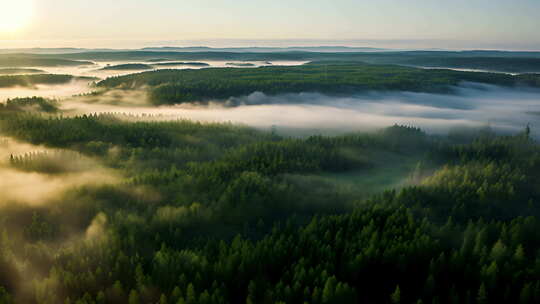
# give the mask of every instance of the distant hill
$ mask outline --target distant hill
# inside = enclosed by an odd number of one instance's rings
[[[352,61],[376,64],[392,64],[422,67],[434,67],[458,69],[477,69],[498,72],[523,73],[540,72],[540,52],[518,52],[483,50],[459,51],[366,51],[360,51],[356,48],[336,47],[342,50],[351,50],[351,52],[339,51],[331,52],[332,47],[322,47],[312,48],[308,51],[292,50],[295,48],[251,48],[245,49],[235,48],[224,50],[201,47],[193,48],[182,48],[167,47],[134,51],[99,51],[59,54],[0,54],[0,67],[32,67],[93,64],[87,61],[110,61],[155,62],[176,61],[183,62],[206,61],[212,60],[229,62],[278,61],[291,61],[302,62],[326,60],[324,61]],[[241,52],[241,50],[250,50],[250,52]]]
[[[20,75],[0,76],[0,88],[19,87],[33,87],[40,84],[45,85],[56,85],[69,83],[72,81],[88,81],[97,80],[97,78],[91,77],[78,77],[70,75],[46,74],[37,74],[33,75]]]
[[[7,49],[0,49],[0,54],[19,54],[23,53],[30,54],[66,54],[86,52],[90,51],[97,52],[121,51],[125,51],[127,50],[111,49],[97,49],[75,48],[11,48]]]
[[[201,62],[161,62],[163,63],[158,63],[152,65],[154,66],[211,66],[207,63]]]
[[[515,76],[506,74],[452,71],[445,69],[424,69],[392,65],[374,65],[356,62],[330,61],[322,61],[298,66],[269,66],[249,69],[245,68],[223,68],[176,70],[161,70],[109,78],[98,83],[97,86],[106,89],[123,88],[121,89],[144,88],[148,89],[150,101],[156,105],[224,100],[232,97],[245,96],[255,92],[259,92],[269,95],[308,92],[315,92],[330,95],[354,94],[371,91],[403,91],[427,93],[453,93],[455,87],[464,82],[472,82],[510,87],[521,86],[540,87],[540,75],[528,74]]]
[[[368,52],[391,51],[388,49],[365,47],[357,47],[335,46],[325,46],[303,47],[249,47],[227,48],[214,48],[201,46],[199,47],[149,47],[141,49],[143,51],[155,51],[162,52],[160,51],[175,52],[238,52],[242,53],[247,52],[261,53],[276,52]]]
[[[252,63],[227,63],[225,64],[229,66],[244,67],[253,67],[256,65]]]
[[[170,61],[170,59],[162,58],[154,58],[146,60],[146,62],[154,63],[157,62],[161,62]]]
[[[153,67],[149,65],[143,64],[119,64],[121,65],[106,66],[106,67],[99,69],[102,70],[148,70],[153,69]]]
[[[0,68],[4,67],[8,68],[29,67],[47,67],[70,66],[75,66],[94,65],[94,62],[86,61],[72,60],[61,58],[54,58],[42,57],[38,55],[4,55],[0,57]]]
[[[264,52],[293,52],[297,51],[304,52],[366,52],[391,51],[391,49],[376,48],[368,47],[327,46],[297,47],[234,47],[216,48],[200,46],[188,47],[174,47],[164,46],[162,47],[149,47],[138,49],[133,49],[87,48],[14,48],[0,49],[0,54],[69,54],[89,52],[115,52],[136,51],[179,52]]]
[[[7,75],[26,74],[35,74],[46,73],[45,71],[37,69],[16,68],[15,68],[3,68],[5,69],[0,69],[0,75]]]

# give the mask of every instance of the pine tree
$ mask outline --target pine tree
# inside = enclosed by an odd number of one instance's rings
[[[335,294],[336,278],[333,276],[327,279],[322,294],[322,303],[326,304],[327,303],[333,303],[334,295]]]
[[[188,304],[192,304],[196,303],[196,296],[194,287],[192,283],[189,283],[186,290],[186,303]]]
[[[391,294],[390,298],[392,303],[395,304],[400,304],[401,302],[401,294],[400,287],[401,286],[397,285],[395,291]]]
[[[488,301],[486,288],[484,283],[483,282],[479,288],[477,295],[477,303],[480,304],[485,304],[489,303],[486,301]]]
[[[168,303],[167,298],[165,294],[162,294],[160,298],[159,304],[166,304]]]
[[[138,292],[135,290],[131,290],[130,295],[129,293],[128,303],[131,304],[138,304],[140,303],[139,296]]]
[[[528,283],[526,283],[523,287],[520,292],[520,303],[524,303],[523,304],[527,303],[531,303],[532,297],[532,289],[530,284]]]

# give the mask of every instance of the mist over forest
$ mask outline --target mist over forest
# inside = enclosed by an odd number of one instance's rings
[[[137,50],[87,49],[83,48],[0,50],[0,303],[321,303],[540,303],[540,133],[540,53],[487,51],[409,51],[331,46],[325,47],[254,48],[153,47]]]

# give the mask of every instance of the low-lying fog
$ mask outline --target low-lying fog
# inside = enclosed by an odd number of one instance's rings
[[[71,67],[70,66],[48,67],[24,67],[26,68],[43,70],[47,73],[56,74],[67,74],[77,76],[87,76],[101,78],[102,79],[113,76],[117,76],[152,70],[173,69],[196,69],[212,67],[235,67],[236,65],[249,64],[253,65],[247,67],[274,66],[282,66],[301,65],[306,63],[306,61],[221,61],[195,60],[170,60],[163,58],[164,60],[154,62],[148,61],[96,61],[94,65],[87,65]],[[142,64],[151,66],[154,68],[147,70],[101,70],[104,68],[110,66],[124,65],[125,64]],[[203,66],[189,65],[175,65],[171,66],[167,65],[158,65],[165,63],[172,63],[184,62],[194,62],[208,64]],[[242,68],[246,68],[246,66],[241,66]]]
[[[14,139],[0,136],[0,182],[0,195],[2,199],[0,202],[0,207],[7,203],[15,202],[34,206],[43,204],[66,190],[71,188],[85,185],[108,184],[116,182],[119,178],[115,172],[102,166],[95,160],[81,157],[77,163],[85,162],[87,169],[83,170],[73,170],[64,174],[53,175],[37,172],[29,172],[18,170],[10,165],[10,157],[15,157],[24,156],[30,153],[45,153],[52,154],[61,152],[64,150],[52,150],[42,146],[37,146],[19,142]],[[78,164],[66,162],[61,164],[65,169]]]
[[[49,67],[33,67],[35,66],[23,67],[26,69],[37,69],[50,74],[61,74],[79,76],[95,77],[100,79],[104,79],[110,77],[155,70],[172,69],[198,69],[212,67],[225,67],[252,68],[264,66],[288,66],[301,65],[306,63],[306,61],[251,61],[247,62],[243,61],[210,61],[204,60],[198,61],[168,60],[161,60],[156,62],[144,61],[96,61],[94,65]],[[92,91],[91,85],[94,81],[82,81],[78,80],[69,84],[57,85],[37,85],[33,88],[20,87],[4,88],[0,88],[0,103],[9,98],[33,96],[40,96],[50,98],[63,98],[88,93]],[[154,68],[147,70],[103,70],[103,68],[111,66],[123,65],[126,64],[143,64],[152,66]],[[164,65],[160,66],[155,64],[171,63],[172,62],[194,62],[208,64],[199,66],[195,65]],[[240,66],[243,64],[250,64],[253,66]]]
[[[144,93],[130,92],[128,96],[118,90],[99,98],[76,98],[65,102],[63,107],[74,114],[113,112],[134,115],[148,115],[144,119],[168,120],[175,119],[189,119],[203,121],[240,123],[268,130],[273,126],[279,131],[301,131],[328,134],[362,130],[370,130],[396,124],[414,125],[422,128],[431,133],[446,133],[449,129],[459,127],[480,127],[490,125],[493,129],[503,132],[514,132],[524,129],[529,122],[535,134],[540,134],[540,90],[524,89],[507,89],[489,85],[465,84],[456,90],[457,94],[449,95],[406,92],[386,93],[374,93],[345,97],[331,97],[315,93],[286,94],[275,96],[268,96],[261,93],[254,93],[248,96],[230,99],[224,103],[212,103],[207,106],[185,105],[154,107],[146,105],[144,101]]]
[[[291,132],[295,130],[302,134],[318,133],[331,134],[362,130],[370,130],[397,124],[414,125],[422,128],[431,133],[445,133],[451,128],[464,126],[476,127],[489,125],[498,131],[513,132],[523,129],[529,122],[536,134],[540,134],[540,90],[503,88],[495,86],[466,83],[457,88],[455,95],[447,95],[405,92],[383,93],[372,93],[353,96],[331,97],[315,93],[286,94],[277,96],[267,96],[261,93],[254,93],[250,95],[213,103],[207,106],[188,105],[153,107],[147,103],[144,92],[140,91],[132,91],[126,92],[114,91],[99,97],[69,97],[75,95],[92,91],[88,81],[76,81],[66,85],[38,85],[35,89],[25,88],[0,89],[0,101],[15,97],[39,96],[63,99],[63,108],[74,114],[112,112],[137,115],[152,115],[151,119],[169,120],[174,119],[189,119],[203,121],[240,123],[263,129],[275,128],[280,132]],[[128,62],[101,62],[92,66],[75,67],[41,68],[51,73],[68,74],[79,76],[96,76],[101,78],[135,72],[136,71],[99,70],[105,66],[137,62]],[[231,61],[201,61],[216,67],[228,65]],[[285,65],[302,64],[302,62],[271,62]],[[190,68],[201,68],[196,66],[172,66],[177,69]],[[256,66],[270,65],[266,62],[250,62]],[[137,63],[152,64],[150,61]]]
[[[37,96],[56,99],[57,98],[65,98],[80,94],[91,92],[93,90],[90,86],[93,81],[75,80],[68,84],[48,85],[38,84],[31,88],[29,87],[22,87],[0,88],[0,102],[3,102],[7,99],[19,97],[26,97]]]
[[[502,71],[494,70],[483,69],[465,68],[456,68],[441,66],[436,67],[418,66],[414,65],[410,67],[412,67],[426,69],[441,69],[457,71],[466,72],[474,72],[491,73],[506,74],[511,75],[515,75],[524,74],[522,73],[515,73]]]

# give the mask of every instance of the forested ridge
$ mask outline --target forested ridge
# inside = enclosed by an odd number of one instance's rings
[[[342,95],[364,93],[371,91],[403,91],[437,93],[452,93],[454,87],[464,82],[471,82],[511,87],[521,86],[540,87],[540,77],[536,74],[511,75],[492,73],[464,72],[447,70],[423,69],[390,65],[376,65],[354,62],[319,61],[299,66],[287,66],[283,67],[269,66],[250,69],[224,68],[213,68],[182,70],[162,70],[108,78],[98,83],[98,87],[109,89],[114,88],[132,89],[137,88],[148,88],[150,102],[157,105],[193,102],[223,101],[229,98],[248,95],[254,92],[260,92],[270,95],[290,93],[315,92],[330,95]]]
[[[37,69],[23,68],[0,68],[0,75],[5,75],[24,74],[32,74],[45,73],[45,71]]]
[[[168,62],[169,60],[164,59],[166,60],[155,59],[159,61],[155,61],[150,60],[147,62],[153,62],[152,65],[155,66],[159,67],[162,66],[175,66],[180,65],[189,66],[202,67],[209,66],[209,64],[208,63],[200,62],[176,62],[178,61],[172,62]],[[168,61],[166,62],[158,62],[160,61]]]
[[[26,54],[2,54],[0,57],[0,67],[12,68],[19,67],[46,67],[69,66],[76,66],[93,65],[93,62],[85,61],[80,61],[72,60],[61,58],[44,58],[40,56],[36,55]]]
[[[511,136],[496,135],[488,128],[467,132],[475,136],[432,136],[413,126],[396,125],[376,132],[294,138],[231,124],[201,123],[184,120],[160,122],[143,117],[106,114],[65,117],[53,101],[39,98],[13,99],[0,108],[0,133],[8,138],[0,140],[0,149],[17,140],[56,152],[35,151],[6,156],[1,169],[69,179],[75,174],[99,169],[113,171],[117,181],[107,184],[87,184],[70,188],[36,205],[7,201],[0,203],[0,303],[414,303],[535,303],[540,301],[540,184],[540,149],[527,128]],[[386,174],[390,167],[406,165],[407,171],[375,192],[363,184]],[[354,181],[345,180],[352,175],[359,176]]]
[[[0,88],[21,87],[33,87],[36,85],[53,85],[66,84],[76,80],[89,82],[97,79],[92,77],[87,77],[67,75],[55,74],[32,74],[30,75],[0,75]]]
[[[145,61],[165,58],[169,60],[190,61],[265,61],[313,61],[330,60],[364,62],[374,64],[381,64],[408,65],[425,67],[430,66],[452,68],[479,69],[517,73],[540,72],[540,52],[490,51],[395,51],[373,52],[338,52],[300,51],[289,51],[285,50],[273,52],[254,52],[247,49],[240,51],[228,50],[214,51],[201,49],[189,51],[174,50],[166,48],[153,50],[109,51],[100,51],[82,50],[58,54],[0,54],[0,66],[55,66],[86,65],[93,63],[88,61]]]
[[[512,58],[482,57],[424,57],[422,58],[411,58],[403,62],[412,65],[431,67],[443,67],[469,69],[477,69],[503,71],[517,73],[522,73],[533,72],[538,73],[540,70],[540,58],[522,58],[516,57]]]
[[[141,64],[131,63],[129,64],[109,65],[100,69],[101,70],[111,71],[118,70],[147,70],[152,69],[152,66],[145,64]]]

